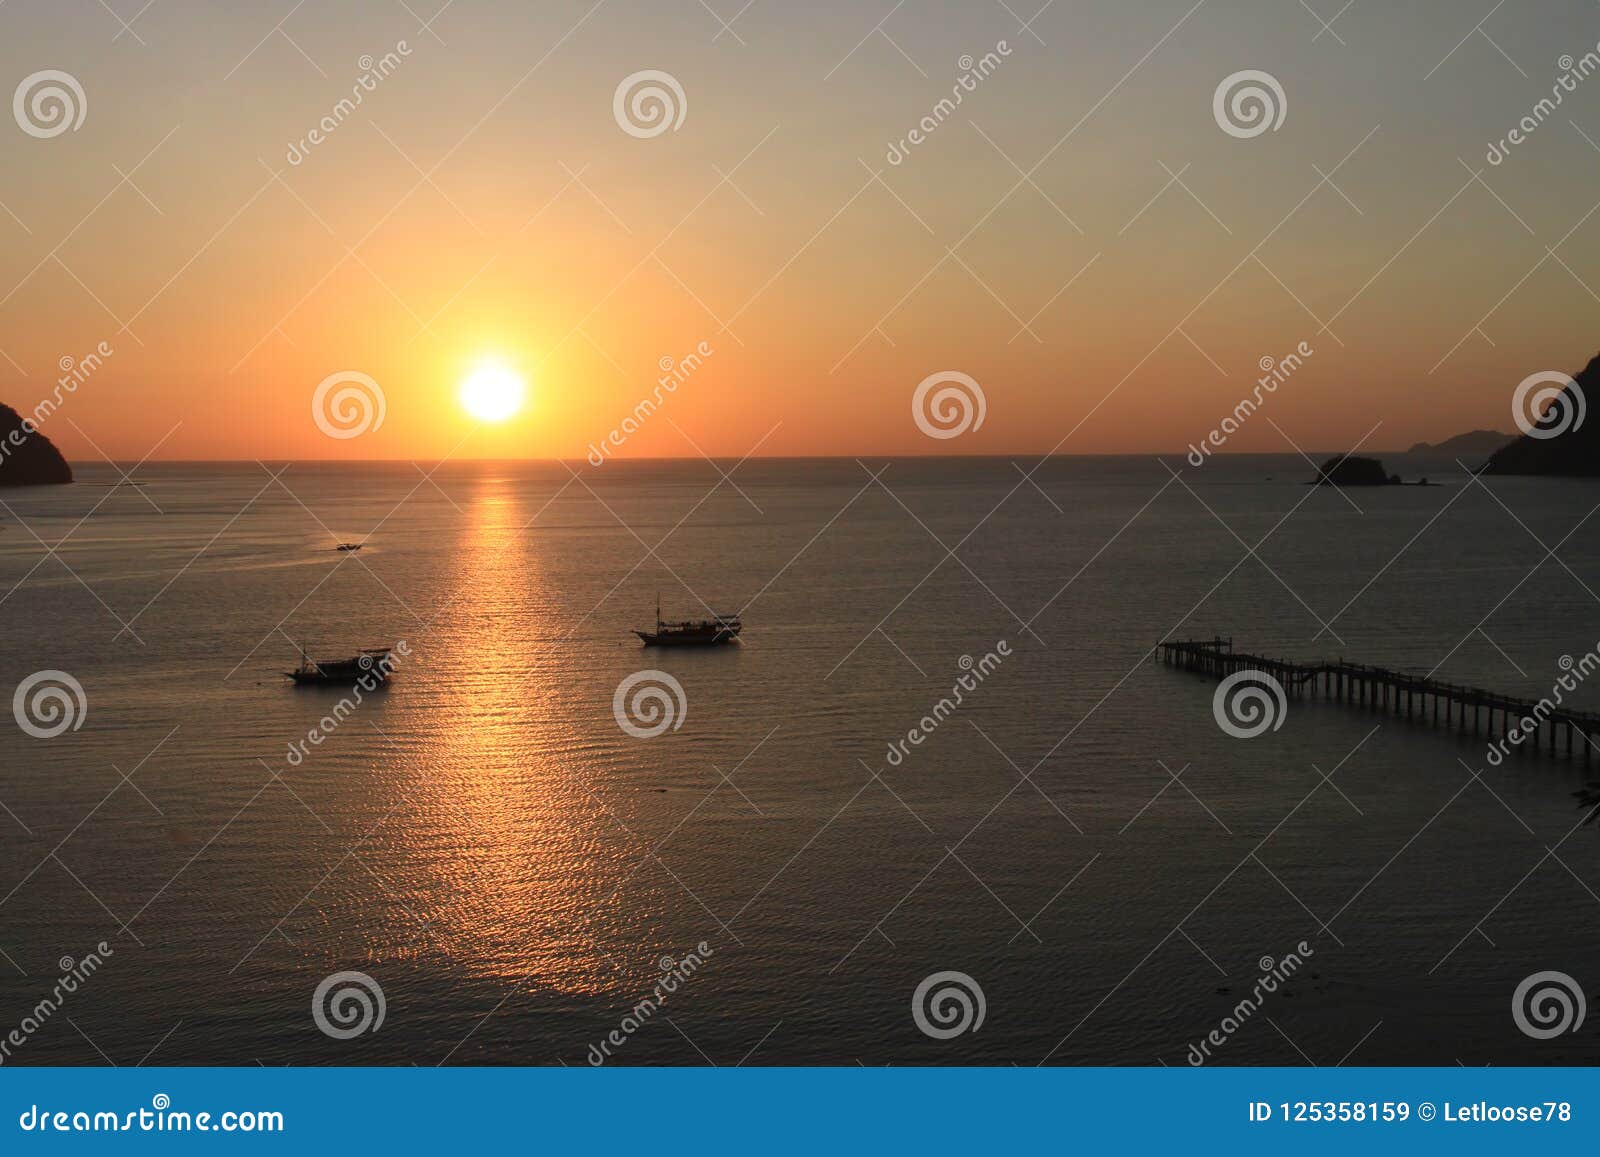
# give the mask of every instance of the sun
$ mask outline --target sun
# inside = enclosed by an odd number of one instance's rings
[[[498,362],[484,362],[477,366],[459,387],[459,399],[463,407],[472,417],[484,422],[500,422],[514,415],[523,405],[525,389],[522,379],[513,371]]]

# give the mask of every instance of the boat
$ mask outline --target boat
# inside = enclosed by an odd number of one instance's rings
[[[367,680],[385,683],[391,674],[390,658],[392,647],[365,648],[355,656],[343,659],[313,660],[302,649],[300,665],[284,674],[297,684],[348,685]]]
[[[658,593],[654,631],[636,630],[632,632],[639,637],[645,646],[711,646],[733,643],[739,635],[743,625],[738,614],[714,614],[711,619],[670,622],[662,621]]]
[[[335,550],[339,552],[355,552],[361,550],[365,543],[353,542],[347,543],[340,543],[336,545]]]

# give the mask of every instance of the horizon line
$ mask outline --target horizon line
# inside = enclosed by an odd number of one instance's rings
[[[606,459],[605,464],[640,463],[794,461],[854,461],[864,458],[925,461],[974,461],[1028,458],[1187,458],[1190,447],[1175,451],[1077,452],[1003,451],[968,454],[915,454],[884,452],[820,454],[632,456]],[[586,456],[472,457],[460,456],[435,459],[424,457],[366,458],[302,458],[265,456],[261,457],[110,459],[74,463],[68,459],[68,465],[137,464],[207,465],[264,463],[366,465],[406,465],[420,462],[451,463],[582,463],[598,469]],[[1206,459],[1356,455],[1355,450],[1292,450],[1214,452]],[[1359,456],[1371,457],[1411,455],[1410,448],[1363,450]]]

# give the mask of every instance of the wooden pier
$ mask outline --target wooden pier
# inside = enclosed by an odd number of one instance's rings
[[[1495,739],[1503,739],[1511,728],[1518,727],[1524,736],[1520,743],[1506,745],[1506,750],[1540,750],[1572,757],[1580,751],[1586,764],[1600,747],[1600,714],[1568,710],[1547,700],[1529,700],[1380,667],[1338,661],[1305,664],[1233,651],[1232,638],[1161,642],[1162,659],[1167,664],[1220,680],[1244,670],[1270,674],[1290,696],[1318,696],[1337,702],[1354,704]]]

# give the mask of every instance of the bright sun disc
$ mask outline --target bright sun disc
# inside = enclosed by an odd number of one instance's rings
[[[498,422],[510,417],[520,409],[524,395],[524,384],[513,371],[496,364],[479,366],[463,383],[459,395],[461,403],[468,413],[481,421]]]

